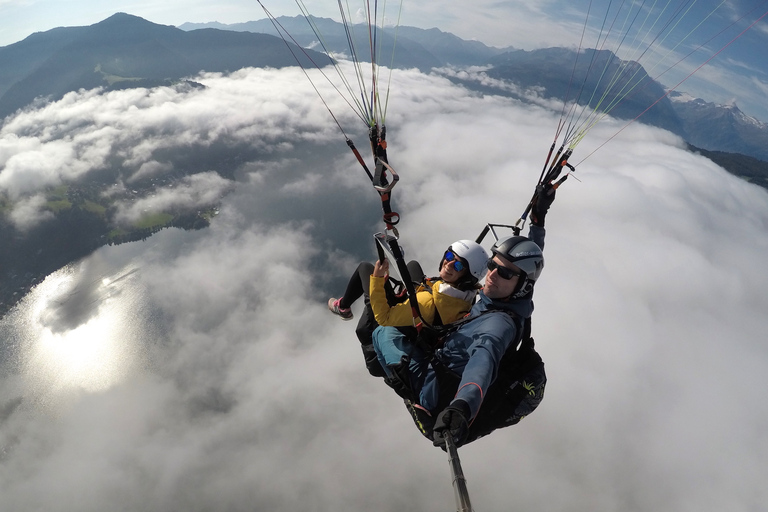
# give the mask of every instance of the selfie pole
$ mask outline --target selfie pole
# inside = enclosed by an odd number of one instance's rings
[[[444,436],[446,446],[446,450],[449,456],[449,464],[452,476],[457,512],[472,512],[472,508],[466,484],[466,480],[463,473],[457,449],[451,435],[449,434]]]

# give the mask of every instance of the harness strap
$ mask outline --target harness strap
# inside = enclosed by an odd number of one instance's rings
[[[373,182],[374,178],[373,174],[369,170],[364,160],[357,149],[354,143],[351,139],[347,138],[346,142],[348,146],[355,156],[358,161],[365,171],[371,181]]]
[[[391,210],[391,191],[399,180],[399,176],[396,172],[389,164],[387,160],[386,149],[387,146],[384,138],[385,130],[382,126],[381,133],[373,126],[369,132],[369,136],[374,157],[375,163],[375,169],[373,174],[369,169],[360,153],[351,139],[347,138],[346,143],[364,170],[371,181],[375,189],[379,194],[382,202],[383,220],[388,230],[394,231],[397,236],[396,226],[400,219],[399,214]],[[391,176],[391,183],[387,178],[387,171]]]
[[[399,180],[399,176],[389,164],[386,150],[387,146],[386,139],[386,129],[383,125],[380,130],[377,126],[372,126],[369,131],[369,138],[375,161],[375,170],[372,180],[373,187],[379,194],[382,202],[383,220],[386,226],[387,230],[393,231],[398,236],[395,226],[400,220],[399,214],[391,210],[391,191]],[[391,178],[391,182],[388,181],[387,175],[388,171]]]
[[[499,363],[499,370],[503,368],[508,354],[514,353],[526,347],[533,347],[533,340],[531,336],[531,319],[521,317],[509,311],[497,310],[486,310],[476,316],[462,319],[449,326],[459,325],[449,331],[452,332],[465,323],[489,313],[501,312],[512,317],[517,328],[516,337],[510,345]],[[448,406],[457,393],[461,377],[451,370],[434,355],[431,359],[439,361],[438,367],[433,364],[437,380],[439,392],[437,410],[441,410]],[[496,381],[503,381],[507,380],[503,372],[499,371]],[[509,386],[512,381],[504,383]]]
[[[399,272],[404,281],[403,284],[407,294],[411,308],[415,326],[419,332],[424,324],[420,312],[415,288],[403,256],[402,250],[395,237],[390,237],[387,241],[397,266]]]
[[[381,199],[383,214],[383,219],[387,230],[393,232],[394,236],[386,238],[399,272],[404,281],[404,285],[411,308],[415,327],[420,331],[424,322],[420,313],[415,289],[404,259],[402,250],[397,241],[399,235],[396,226],[400,219],[399,214],[391,209],[391,191],[400,178],[393,168],[389,165],[387,155],[386,128],[377,124],[369,128],[369,139],[375,162],[375,172],[371,173],[353,142],[347,138],[348,145],[368,176]],[[391,177],[391,183],[387,178],[387,172]],[[381,251],[378,257],[382,258]]]

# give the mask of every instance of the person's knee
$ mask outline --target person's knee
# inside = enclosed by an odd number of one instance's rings
[[[373,346],[379,357],[385,366],[387,365],[399,363],[404,355],[407,355],[401,350],[393,342],[390,330],[393,328],[385,327],[379,327],[373,332],[372,336]]]
[[[359,263],[357,270],[360,276],[364,276],[369,277],[373,273],[374,267],[372,263],[365,261]]]
[[[362,345],[370,345],[372,342],[372,332],[378,327],[378,323],[376,322],[369,302],[368,302],[366,296],[366,303],[361,313],[355,332],[358,339]]]
[[[424,280],[425,274],[422,269],[421,265],[415,260],[412,260],[407,263],[407,268],[412,282],[416,283],[420,283]]]
[[[382,334],[383,328],[377,328],[372,332],[371,337],[372,343],[376,351],[380,353],[382,352],[386,345],[390,345],[386,342],[389,340],[389,336]]]

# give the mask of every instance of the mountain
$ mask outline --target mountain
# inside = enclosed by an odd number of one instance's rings
[[[466,41],[436,28],[428,29],[401,26],[397,28],[385,28],[382,35],[382,55],[391,55],[392,45],[396,37],[398,49],[394,57],[394,66],[400,68],[414,67],[429,73],[435,68],[451,66],[460,67],[481,66],[485,75],[504,84],[515,84],[518,89],[536,91],[539,96],[558,99],[572,98],[578,94],[573,85],[587,78],[583,90],[597,90],[591,97],[582,96],[580,103],[592,106],[610,104],[614,98],[610,95],[603,97],[606,88],[598,87],[596,69],[611,77],[616,69],[623,70],[620,74],[625,83],[633,82],[632,92],[611,108],[610,115],[630,121],[642,113],[641,122],[671,131],[695,146],[712,151],[736,152],[768,161],[768,127],[732,107],[718,107],[701,100],[684,102],[681,95],[674,93],[667,95],[663,85],[653,80],[638,63],[623,61],[609,51],[584,50],[577,60],[575,50],[563,48],[548,48],[529,51],[489,47],[477,41]],[[324,44],[332,52],[345,55],[349,53],[346,35],[342,24],[326,18],[311,18],[324,38]],[[303,16],[276,18],[276,24],[302,46],[317,48],[318,38]],[[279,35],[274,23],[267,19],[238,24],[204,23],[186,23],[178,27],[184,30],[209,29],[256,32]],[[508,87],[496,87],[486,81],[451,75],[451,80],[484,94],[501,94],[527,101],[525,96]],[[354,32],[359,36],[367,34],[362,25]],[[613,90],[622,90],[620,85]]]
[[[513,49],[510,48],[501,49],[487,46],[479,41],[468,41],[436,28],[427,29],[405,26],[384,29],[387,36],[387,48],[391,55],[391,41],[396,38],[399,51],[395,53],[395,65],[402,68],[415,67],[428,72],[432,67],[449,65],[460,66],[478,65],[497,55]],[[204,28],[214,28],[224,30],[259,32],[278,35],[273,23],[265,19],[251,22],[232,24],[222,24],[217,22],[203,23],[185,23],[178,27],[184,30],[194,30]],[[277,17],[276,22],[284,28],[303,46],[308,46],[318,39],[302,15],[295,17]],[[330,19],[312,17],[324,37],[331,36],[329,47],[333,52],[348,53],[347,41],[342,25]],[[367,34],[367,26],[359,25],[358,34]],[[385,49],[381,55],[389,55]]]
[[[122,13],[118,13],[99,23],[86,27],[60,28],[32,35],[20,42],[0,48],[0,117],[4,117],[29,104],[37,97],[61,98],[67,92],[98,87],[117,88],[128,86],[149,86],[176,81],[203,71],[218,72],[234,71],[244,67],[280,67],[296,65],[296,60],[282,40],[264,34],[210,29],[186,31],[170,26],[155,24],[138,17]],[[310,65],[308,56],[300,51],[295,51],[305,65]],[[321,59],[323,55],[310,50],[306,53],[314,59]]]
[[[267,19],[227,25],[217,23],[183,24],[179,28],[156,24],[128,14],[119,13],[93,26],[62,28],[34,34],[19,42],[0,49],[0,118],[30,104],[37,97],[58,99],[68,92],[84,88],[104,87],[110,89],[168,84],[193,75],[202,70],[225,72],[248,66],[295,66],[295,58],[278,37],[273,22]],[[551,48],[529,51],[489,47],[477,41],[467,41],[435,28],[398,27],[397,31],[389,27],[378,33],[381,50],[380,61],[389,61],[399,68],[416,68],[426,72],[446,66],[483,66],[486,76],[527,89],[535,89],[542,97],[563,99],[569,91],[573,63],[577,62],[575,82],[587,76],[587,62],[595,69],[615,69],[622,66],[641,79],[639,86],[610,112],[613,116],[630,120],[643,113],[641,121],[676,133],[695,146],[712,151],[737,152],[768,161],[768,127],[733,106],[723,107],[674,93],[665,98],[663,86],[652,80],[638,64],[620,61],[612,52],[588,50],[577,61],[573,49]],[[312,18],[328,51],[346,56],[349,52],[347,36],[343,25],[328,18]],[[302,47],[320,49],[317,36],[303,16],[277,18],[276,22]],[[316,51],[293,49],[307,67],[328,63],[328,56]],[[491,87],[483,82],[452,79],[479,92],[516,96],[509,89]],[[367,31],[360,24],[351,30],[359,48],[367,47]],[[596,86],[596,81],[588,78],[585,89]],[[597,100],[584,98],[582,102],[595,106]],[[645,114],[645,108],[660,98]],[[398,48],[392,60],[394,42]]]
[[[479,41],[470,41],[464,40],[450,33],[444,32],[436,28],[425,29],[403,26],[398,29],[398,38],[404,37],[420,44],[443,62],[443,65],[458,66],[465,66],[480,65],[497,55],[514,50],[510,47],[501,49],[487,46]]]
[[[395,37],[394,31],[385,30],[377,33],[381,63],[388,65],[392,62],[394,45],[398,50],[394,54],[394,68],[416,68],[424,72],[443,65],[443,61],[419,43],[405,38]],[[312,21],[322,37],[322,45],[332,53],[349,56],[350,52],[347,34],[343,25],[328,18],[312,17]],[[301,46],[322,49],[319,45],[318,36],[303,16],[285,17],[275,19],[281,32],[290,34],[290,38]],[[244,23],[228,25],[215,24],[211,26],[223,26],[232,31],[245,31],[280,36],[274,24],[268,18]],[[367,25],[356,25],[350,33],[356,48],[362,50],[370,47]],[[181,29],[208,27],[208,24],[182,24]],[[365,61],[366,55],[360,52],[359,59]]]
[[[710,151],[688,144],[688,149],[693,152],[698,153],[712,161],[732,174],[761,187],[768,189],[768,162],[742,154],[719,151]]]
[[[684,128],[688,135],[687,142],[702,149],[721,152],[740,153],[768,161],[768,125],[744,113],[735,105],[721,105],[709,102],[680,93],[673,92],[670,96],[673,107],[682,121]]]
[[[513,82],[525,89],[537,88],[545,98],[555,98],[560,100],[578,98],[580,104],[586,104],[593,108],[616,104],[610,111],[610,115],[624,119],[633,119],[642,114],[642,122],[666,129],[684,137],[684,128],[662,86],[648,76],[644,69],[637,63],[623,61],[607,50],[584,50],[578,58],[574,50],[562,48],[548,48],[530,51],[519,50],[504,53],[488,60],[493,67],[485,72],[489,77]],[[604,76],[618,76],[611,90],[623,95],[625,90],[633,90],[623,98],[617,98],[617,94],[606,93],[605,80],[599,81]],[[574,84],[582,84],[583,91],[596,91],[588,95],[579,93]]]

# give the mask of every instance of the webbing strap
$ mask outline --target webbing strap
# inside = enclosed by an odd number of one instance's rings
[[[403,283],[409,300],[414,320],[414,325],[419,333],[424,325],[420,312],[416,292],[414,285],[403,256],[402,250],[398,243],[396,238],[394,237],[387,240],[396,263],[400,275],[403,279]]]
[[[397,241],[399,234],[395,226],[399,223],[400,217],[397,212],[392,211],[391,204],[391,191],[400,178],[388,162],[387,154],[386,127],[376,125],[369,128],[369,139],[375,162],[375,172],[371,173],[353,142],[347,138],[348,145],[368,176],[381,199],[383,214],[383,220],[387,230],[393,232],[394,237],[387,237],[387,241],[401,277],[411,306],[415,326],[419,331],[423,324],[414,287],[404,259],[402,250]]]
[[[375,163],[374,173],[372,173],[352,140],[347,137],[346,141],[348,146],[366,173],[374,188],[379,194],[382,203],[383,217],[387,230],[394,231],[397,237],[396,226],[400,219],[399,214],[391,210],[391,191],[398,182],[399,177],[394,169],[389,165],[386,152],[385,128],[378,130],[373,126],[368,132]],[[389,174],[390,180],[386,175]]]

